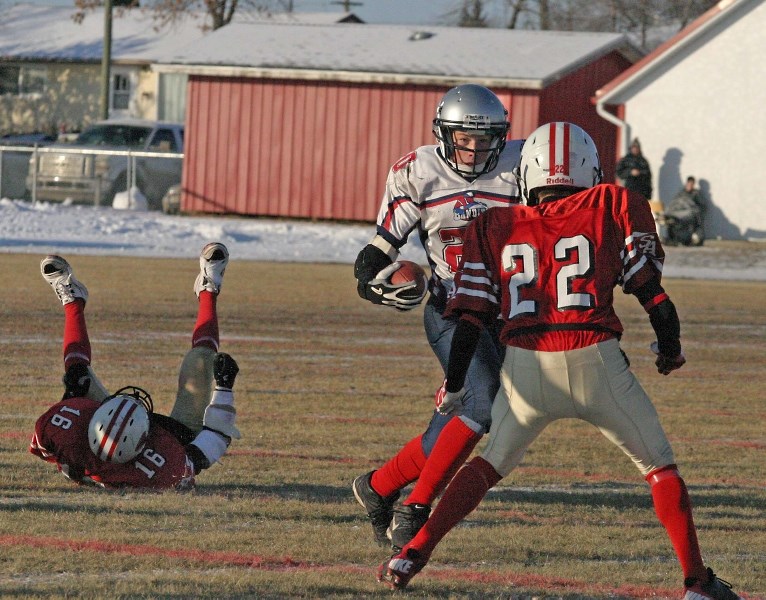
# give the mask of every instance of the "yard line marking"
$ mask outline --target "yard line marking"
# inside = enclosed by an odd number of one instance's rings
[[[96,540],[71,540],[51,537],[12,535],[0,535],[0,545],[32,547],[61,550],[86,551],[109,554],[126,554],[134,556],[154,555],[172,559],[190,560],[207,564],[223,564],[267,571],[297,571],[334,572],[344,574],[352,572],[373,577],[376,568],[352,564],[326,565],[298,560],[291,557],[272,557],[231,552],[195,550],[175,550],[147,545],[121,544]],[[496,573],[429,565],[428,571],[423,573],[422,579],[430,578],[450,582],[459,581],[539,588],[549,590],[559,590],[643,598],[674,598],[679,590],[635,585],[613,586],[566,578],[522,573]]]

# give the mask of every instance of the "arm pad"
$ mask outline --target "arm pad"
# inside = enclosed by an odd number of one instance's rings
[[[645,309],[649,316],[650,322],[657,338],[659,354],[668,357],[676,357],[681,353],[680,332],[680,321],[675,307],[657,278],[653,278],[632,293],[634,294]]]
[[[195,474],[209,467],[220,459],[225,453],[230,443],[230,439],[215,431],[207,429],[203,429],[196,437],[192,443],[187,446],[187,454],[194,464]]]
[[[671,300],[668,298],[651,308],[648,313],[651,324],[655,332],[657,338],[659,354],[668,357],[676,357],[681,353],[680,332],[680,321],[675,307]]]
[[[217,388],[213,393],[211,401],[204,411],[203,424],[205,428],[229,438],[241,439],[241,434],[235,425],[236,415],[236,410],[233,404],[233,392],[229,390]]]
[[[481,321],[473,318],[468,314],[459,320],[452,338],[445,388],[446,392],[459,392],[463,388],[467,371],[477,346],[482,329],[480,325]]]

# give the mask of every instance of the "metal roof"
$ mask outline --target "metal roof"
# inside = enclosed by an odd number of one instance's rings
[[[154,66],[158,71],[229,76],[279,77],[331,80],[442,83],[448,80],[472,81],[480,80],[487,85],[543,89],[564,76],[613,51],[621,52],[634,61],[642,55],[623,34],[442,27],[416,28],[398,25],[312,24],[238,24],[233,23],[176,52],[171,52],[158,59]]]
[[[304,15],[299,18],[261,18],[243,11],[228,25],[216,31],[204,32],[205,14],[193,14],[160,29],[149,9],[114,9],[112,55],[114,63],[154,64],[158,71],[331,80],[445,84],[454,81],[480,81],[486,85],[540,89],[616,49],[634,62],[642,55],[624,34],[443,27],[418,28],[410,26],[327,22],[327,15]],[[81,23],[74,22],[75,7],[69,6],[45,6],[34,4],[19,4],[8,7],[0,24],[0,60],[100,62],[103,51],[103,7],[87,12]],[[346,12],[332,17],[348,21]]]
[[[103,53],[104,7],[98,7],[85,13],[81,23],[74,20],[77,9],[73,6],[48,6],[37,4],[20,3],[5,7],[0,25],[0,61],[101,62]],[[210,33],[209,18],[205,12],[190,12],[177,21],[160,27],[151,9],[134,8],[128,9],[116,7],[113,11],[112,36],[112,57],[114,62],[146,64],[196,42]],[[275,14],[255,13],[240,9],[235,15],[234,22],[301,23],[352,22],[359,19],[352,13],[311,13]]]

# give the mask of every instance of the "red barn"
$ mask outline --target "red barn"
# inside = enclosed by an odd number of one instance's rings
[[[553,120],[571,120],[590,132],[604,157],[613,157],[616,150],[616,127],[598,116],[592,100],[595,91],[630,67],[641,56],[622,34],[553,32],[435,27],[418,32],[407,26],[355,24],[309,25],[255,24],[226,25],[180,54],[153,65],[161,73],[188,74],[185,158],[181,207],[185,212],[216,212],[268,216],[370,221],[375,218],[388,168],[395,160],[418,145],[435,142],[430,128],[437,103],[446,90],[460,83],[479,83],[494,90],[509,110],[512,138],[523,138],[541,124]],[[613,178],[613,166],[610,159],[604,162],[607,178]]]

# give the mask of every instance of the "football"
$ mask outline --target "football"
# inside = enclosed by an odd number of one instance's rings
[[[390,280],[392,284],[397,285],[412,282],[416,283],[415,287],[399,294],[402,298],[417,298],[423,296],[428,284],[428,277],[424,269],[415,262],[406,260],[400,260],[401,267],[391,275]]]

